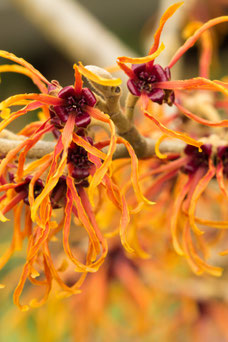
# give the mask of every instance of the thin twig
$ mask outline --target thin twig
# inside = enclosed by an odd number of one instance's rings
[[[36,159],[40,158],[49,153],[53,152],[54,148],[56,144],[55,142],[47,141],[38,141],[36,145],[29,150],[27,156],[29,158]],[[160,144],[159,150],[163,153],[167,152],[174,153],[181,153],[187,144],[179,141],[166,140]],[[8,139],[0,138],[0,156],[4,156],[13,149],[17,147],[21,142],[20,140],[12,140]],[[155,149],[156,139],[148,139],[144,138],[145,140],[146,148],[143,154],[137,157],[142,159],[151,157],[155,155]],[[128,152],[124,145],[120,144],[122,145],[118,145],[114,154],[113,159],[128,158],[129,156]],[[106,151],[106,148],[103,149]]]
[[[134,117],[134,112],[135,106],[138,100],[138,97],[137,97],[133,95],[129,92],[126,99],[125,109],[125,113],[129,121],[132,122]]]
[[[27,156],[28,158],[37,159],[38,159],[49,153],[53,152],[54,148],[56,144],[55,142],[47,141],[38,141],[36,145],[29,150]],[[21,142],[22,141],[16,140],[12,140],[1,138],[0,139],[0,156],[4,156],[9,152],[18,146]]]

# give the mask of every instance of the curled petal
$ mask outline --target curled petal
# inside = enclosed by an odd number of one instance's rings
[[[167,164],[159,166],[150,170],[144,174],[140,176],[139,180],[141,180],[156,174],[168,171],[168,172],[176,169],[176,170],[181,168],[183,166],[188,162],[188,157],[181,157],[183,158],[178,158],[177,160],[170,162]]]
[[[199,75],[202,77],[209,78],[209,74],[212,55],[213,47],[212,36],[210,32],[206,31],[202,34],[201,39],[201,47],[202,45],[199,66]],[[198,21],[193,21],[185,28],[184,33],[185,38],[189,37],[191,34],[202,26],[202,23]]]
[[[53,105],[61,105],[63,102],[63,100],[59,98],[50,95],[44,94],[38,94],[32,93],[30,94],[20,94],[12,96],[8,98],[0,103],[0,110],[3,111],[8,107],[14,105],[18,104],[18,101],[25,100],[33,100],[37,101],[42,104]]]
[[[228,127],[228,120],[223,120],[215,122],[212,122],[208,120],[201,118],[191,112],[187,109],[183,107],[183,106],[176,102],[175,103],[175,104],[180,111],[189,118],[201,124],[212,127]]]
[[[76,134],[73,134],[73,140],[77,145],[82,147],[88,152],[103,160],[107,159],[106,158],[106,154],[104,153],[94,146],[93,146],[88,142],[80,136]]]
[[[98,84],[106,86],[119,86],[122,82],[123,81],[119,78],[113,79],[104,78],[96,74],[89,70],[85,67],[83,66],[81,62],[79,62],[79,64],[78,69],[81,74],[90,80]]]
[[[127,240],[127,227],[130,221],[130,217],[128,207],[126,201],[125,196],[122,195],[121,197],[122,205],[122,212],[120,224],[120,236],[121,242],[126,250],[130,253],[134,253],[134,249],[130,246]]]
[[[20,280],[16,288],[13,296],[14,300],[14,303],[19,307],[22,312],[30,310],[28,305],[21,305],[19,301],[20,300],[20,296],[22,292],[27,278],[29,274],[29,263],[26,263],[24,266]]]
[[[128,57],[122,56],[124,57],[118,57],[117,62],[123,63],[127,63],[138,64],[147,63],[152,61],[157,57],[159,56],[162,51],[163,51],[165,47],[163,43],[161,43],[160,47],[152,54],[149,55],[144,57],[134,58]]]
[[[178,139],[182,140],[188,144],[198,147],[200,150],[200,146],[204,143],[195,140],[183,133],[177,132],[167,128],[158,120],[151,114],[148,111],[144,110],[144,114],[153,121],[158,128],[167,135]]]
[[[50,162],[52,158],[52,153],[51,153],[49,154],[48,154],[39,159],[32,162],[24,169],[24,174],[23,172],[24,176],[25,176],[29,174],[31,174],[31,172],[37,169],[38,169],[48,161],[50,164]]]
[[[47,84],[50,84],[50,82],[36,69],[29,63],[23,59],[18,57],[13,54],[3,50],[0,50],[0,57],[2,57],[13,61],[23,66],[30,71],[37,77],[42,81]]]
[[[218,221],[208,220],[202,219],[198,217],[195,217],[195,222],[196,222],[202,225],[219,229],[228,229],[228,221]]]
[[[60,286],[66,295],[67,292],[69,295],[72,294],[76,294],[81,292],[79,289],[79,288],[84,278],[85,280],[86,273],[84,273],[74,285],[70,287],[65,284],[59,276],[57,270],[56,270],[52,260],[48,245],[46,241],[44,248],[44,256],[47,263],[47,265],[51,272],[52,277],[53,277]]]
[[[183,238],[183,243],[185,251],[185,254],[189,263],[193,270],[196,274],[201,274],[204,272],[208,273],[215,276],[221,276],[223,270],[219,267],[212,266],[208,264],[197,255],[194,248],[192,241],[190,227],[189,223],[187,222],[184,229]]]
[[[160,20],[160,24],[159,27],[155,33],[154,38],[154,42],[151,48],[150,49],[149,54],[151,54],[157,50],[159,45],[160,39],[161,34],[164,26],[166,22],[176,11],[184,2],[181,2],[174,4],[169,7],[162,16]]]
[[[168,172],[167,172],[158,176],[152,184],[152,185],[148,187],[145,193],[146,196],[148,197],[152,197],[157,194],[159,193],[157,192],[161,189],[162,185],[170,179],[173,179],[177,174],[178,170],[176,169],[173,170]]]
[[[186,80],[169,81],[165,82],[157,82],[153,84],[155,88],[170,89],[175,90],[173,89],[184,90],[200,90],[198,89],[217,91],[222,93],[227,96],[228,96],[228,88],[227,90],[228,85],[227,83],[215,80],[213,81],[207,79],[202,77],[196,77],[198,78],[194,78]]]
[[[18,165],[16,181],[17,181],[23,177],[23,173],[24,165],[28,151],[37,143],[44,134],[49,132],[52,131],[52,130],[54,126],[52,125],[45,125],[48,123],[46,122],[40,127],[39,127],[37,131],[30,137],[26,139],[27,144],[25,146],[24,150],[20,153],[18,161]]]
[[[49,155],[44,157],[40,160],[35,162],[35,163],[39,162],[38,167],[39,165],[38,171],[34,174],[32,179],[29,184],[29,190],[28,197],[30,206],[32,207],[34,203],[34,187],[36,182],[46,170],[47,170],[51,163],[52,159],[52,155]],[[26,169],[25,174],[28,173],[32,172],[31,171],[30,169]],[[33,167],[37,165],[36,163],[35,165],[31,166],[31,169],[33,169]],[[43,159],[44,158],[46,159]]]
[[[204,32],[210,28],[220,23],[222,23],[228,21],[228,16],[223,16],[213,19],[210,20],[204,24],[189,38],[187,40],[177,51],[174,55],[169,64],[169,67],[172,68],[184,53],[195,44],[195,43]]]
[[[45,198],[50,193],[57,183],[61,175],[62,175],[67,162],[68,147],[72,141],[72,137],[75,124],[75,117],[71,114],[64,128],[61,136],[55,148],[53,161],[47,178],[46,184],[43,190],[39,196],[35,200],[31,208],[31,216],[33,221],[37,220],[36,219],[36,213],[38,209],[42,202]],[[62,153],[61,159],[58,165],[57,164],[57,160],[60,154]]]
[[[10,220],[6,218],[0,210],[0,221],[3,222],[9,221]]]
[[[98,110],[94,108],[88,107],[88,111],[91,116],[101,121],[105,122],[109,124],[111,133],[110,142],[109,148],[105,159],[103,163],[100,168],[97,169],[91,180],[89,190],[89,198],[91,203],[93,204],[93,197],[95,189],[100,183],[107,172],[112,162],[112,157],[115,150],[116,142],[115,131],[115,127],[113,123],[110,119],[108,115],[102,113]]]
[[[10,109],[8,112],[8,116],[1,121],[0,124],[0,132],[6,127],[13,121],[19,117],[27,113],[28,112],[38,108],[41,107],[42,104],[40,102],[36,101],[30,103],[22,109],[18,111],[13,113],[10,116]],[[2,117],[2,112],[1,115]]]
[[[29,307],[36,308],[42,306],[47,300],[52,287],[52,278],[51,271],[48,266],[46,260],[44,256],[43,258],[44,272],[46,279],[47,280],[43,282],[46,286],[46,290],[44,295],[42,299],[38,301],[37,299],[32,299],[29,304],[31,306]]]
[[[211,159],[209,162],[209,169],[207,173],[200,179],[195,189],[191,198],[189,209],[188,211],[189,219],[190,224],[196,234],[203,234],[203,232],[199,230],[195,223],[195,211],[197,203],[198,200],[201,195],[215,174],[215,168],[213,165]]]
[[[108,195],[108,196],[117,208],[121,209],[120,198],[120,193],[119,189],[116,185],[108,174],[106,174],[103,179],[102,182],[103,186],[104,184]],[[97,168],[101,167],[102,164],[100,159],[95,156],[96,155],[90,154],[89,155],[89,159],[96,167]]]
[[[178,227],[178,219],[180,218],[181,212],[181,207],[184,200],[188,192],[191,185],[191,178],[190,178],[179,191],[176,195],[176,197],[173,208],[174,208],[171,219],[171,230],[173,242],[173,245],[176,252],[180,255],[184,255],[183,249],[182,249],[178,240],[178,235],[177,231]],[[178,185],[181,186],[182,184]]]
[[[156,141],[155,148],[155,152],[156,156],[160,159],[166,159],[167,157],[167,155],[163,154],[159,151],[159,147],[162,141],[166,139],[168,137],[166,136],[168,135],[164,134]]]
[[[69,240],[71,221],[73,202],[74,198],[73,197],[73,193],[76,194],[73,192],[77,192],[77,190],[73,188],[73,182],[68,177],[67,181],[68,187],[66,196],[67,200],[65,208],[65,216],[63,232],[63,245],[65,252],[70,259],[76,266],[78,271],[83,272],[92,272],[93,268],[87,266],[78,261],[74,256],[72,252],[70,247]],[[83,219],[84,219],[86,214],[82,212],[80,215],[81,217],[83,214]],[[82,220],[83,225],[86,222],[84,221],[86,220]],[[99,253],[99,250],[97,250],[97,253]]]
[[[129,142],[122,138],[123,137],[118,137],[117,140],[118,143],[120,143],[124,144],[127,149],[129,154],[131,158],[131,166],[132,164],[131,173],[131,179],[135,194],[138,200],[139,204],[141,203],[145,203],[151,205],[155,203],[151,201],[146,198],[143,194],[141,189],[139,185],[138,164],[138,160],[133,148],[132,147],[129,143]]]
[[[0,66],[0,73],[5,72],[14,72],[23,74],[31,78],[34,84],[37,85],[37,86],[41,92],[46,93],[47,93],[47,88],[40,79],[41,78],[36,77],[31,71],[24,67],[19,65],[14,64],[6,65],[6,64]]]
[[[150,100],[146,93],[142,92],[140,99],[142,104],[142,110],[148,110],[149,104],[150,104]]]
[[[79,220],[81,221],[88,234],[90,238],[90,243],[92,244],[94,253],[91,253],[91,257],[90,262],[93,261],[88,266],[91,272],[95,272],[100,266],[103,261],[105,256],[107,252],[107,248],[106,243],[101,234],[98,228],[95,223],[94,219],[92,224],[91,219],[91,215],[90,216],[90,220],[85,209],[90,209],[88,212],[90,215],[92,212],[88,202],[85,197],[85,193],[80,193],[80,196],[79,196],[75,187],[73,178],[69,176],[67,178],[67,184],[70,189],[73,199],[76,204],[77,211]],[[100,252],[100,241],[103,248],[102,256],[98,260],[94,261],[94,259]],[[86,203],[86,208],[84,206]],[[79,191],[83,191],[82,189]]]
[[[81,199],[82,204],[92,225],[98,239],[102,248],[102,254],[99,259],[99,260],[96,261],[97,266],[99,266],[103,263],[104,259],[107,254],[108,250],[107,242],[102,235],[96,221],[94,212],[93,211],[87,195],[84,189],[85,188],[80,187],[79,190],[79,195]]]

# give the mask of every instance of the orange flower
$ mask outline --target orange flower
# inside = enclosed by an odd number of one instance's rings
[[[100,193],[104,187],[109,199],[121,213],[120,224],[120,234],[123,245],[130,251],[135,252],[127,241],[127,228],[130,218],[129,210],[125,197],[112,176],[111,171],[112,156],[115,150],[116,144],[124,144],[128,150],[132,160],[132,183],[140,206],[144,202],[148,202],[144,197],[138,185],[138,171],[137,158],[130,144],[122,138],[116,138],[114,125],[108,116],[96,108],[96,99],[92,91],[83,87],[82,77],[79,70],[84,74],[89,72],[89,76],[101,84],[112,86],[120,83],[119,79],[102,79],[84,68],[82,64],[78,67],[74,64],[75,76],[74,86],[61,87],[57,81],[49,82],[36,70],[24,60],[6,52],[0,50],[0,56],[11,59],[22,66],[10,65],[4,67],[2,71],[13,71],[25,74],[30,77],[43,93],[23,94],[13,96],[0,103],[1,114],[4,119],[0,124],[0,131],[9,125],[15,119],[39,107],[43,110],[42,121],[29,124],[19,133],[27,136],[1,161],[0,168],[2,184],[0,190],[5,192],[1,199],[0,213],[2,221],[7,221],[5,214],[13,208],[19,220],[25,203],[27,216],[25,232],[20,230],[20,226],[16,223],[14,237],[10,248],[2,258],[2,266],[7,261],[16,249],[22,247],[22,241],[28,237],[27,260],[23,270],[21,278],[14,295],[14,301],[23,310],[28,310],[28,305],[22,305],[18,302],[27,278],[34,284],[46,287],[44,298],[40,300],[35,300],[29,305],[36,306],[43,304],[47,298],[52,286],[52,279],[55,279],[62,289],[64,295],[77,293],[88,272],[96,272],[103,262],[107,252],[107,241],[103,236],[97,224],[93,207],[95,194]],[[67,286],[60,277],[54,265],[49,247],[49,243],[61,229],[63,233],[63,246],[66,256],[75,266],[75,270],[83,274],[72,287]],[[71,222],[73,217],[84,227],[88,237],[88,250],[85,262],[78,260],[71,248],[70,243]],[[52,132],[56,140],[55,150],[39,159],[26,164],[26,157],[28,152],[45,134]],[[106,155],[100,149],[105,145],[101,142],[96,143],[88,134],[87,128],[92,118],[109,125],[110,129],[110,138],[104,143],[109,147]],[[63,207],[63,216],[60,220],[55,218],[53,210]],[[23,108],[15,112],[9,113],[12,106],[26,104]],[[18,159],[18,165],[14,162]]]
[[[131,94],[141,98],[142,108],[146,116],[152,120],[165,134],[180,139],[193,146],[200,147],[202,143],[196,141],[185,134],[171,130],[159,122],[158,118],[154,116],[149,108],[149,102],[152,101],[161,104],[165,103],[170,106],[175,104],[182,113],[192,119],[204,124],[211,123],[206,120],[206,122],[184,108],[179,102],[181,99],[176,91],[183,90],[197,90],[202,89],[222,92],[226,97],[228,94],[227,83],[218,81],[212,81],[204,77],[197,77],[192,79],[172,81],[170,70],[187,50],[192,47],[195,43],[207,30],[213,26],[223,22],[228,21],[228,16],[219,17],[211,20],[199,27],[186,41],[177,51],[166,68],[161,67],[159,64],[154,64],[155,58],[165,49],[162,42],[159,48],[160,37],[164,26],[166,22],[184,2],[180,2],[170,6],[163,15],[160,21],[160,25],[154,36],[154,42],[149,52],[149,56],[138,58],[118,57],[117,62],[120,67],[129,77],[128,83],[128,88]],[[214,122],[212,126],[227,126],[227,120],[219,122]],[[203,60],[206,60],[208,66],[210,55],[203,55]],[[208,44],[204,44],[204,49],[208,49]],[[125,64],[132,63],[131,68]],[[203,75],[207,72],[203,70]],[[201,63],[201,71],[202,69],[202,61]]]

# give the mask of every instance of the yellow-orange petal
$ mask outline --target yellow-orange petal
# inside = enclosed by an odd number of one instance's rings
[[[181,90],[200,90],[200,89],[204,90],[208,90],[220,92],[227,96],[228,96],[228,84],[224,82],[216,80],[211,80],[201,77],[197,77],[195,78],[184,80],[168,81],[162,82],[158,82],[154,83],[154,87],[157,88],[167,89],[176,90],[174,89]]]
[[[228,120],[223,120],[215,122],[212,122],[208,120],[201,118],[191,112],[187,109],[183,107],[183,106],[176,102],[175,103],[175,104],[180,111],[186,116],[191,119],[201,124],[212,127],[228,127]]]
[[[128,208],[125,197],[124,195],[121,196],[122,204],[122,213],[120,223],[120,236],[121,242],[125,249],[130,253],[134,253],[134,249],[130,246],[127,240],[127,227],[130,221],[130,217]]]
[[[20,58],[16,56],[12,53],[6,52],[8,51],[0,50],[0,57],[2,57],[13,61],[23,66],[29,70],[36,76],[45,83],[49,84],[50,82],[36,69],[29,63],[22,58]]]
[[[18,73],[23,74],[32,79],[32,80],[37,86],[40,90],[41,92],[46,93],[47,93],[47,88],[41,80],[28,69],[22,66],[15,64],[8,64],[10,65],[5,64],[4,65],[0,65],[0,73],[7,72],[14,72]]]
[[[74,186],[73,183],[72,178],[68,176],[67,180],[68,190],[67,188],[66,200],[67,198],[65,209],[65,215],[63,231],[63,244],[64,250],[69,259],[76,265],[77,270],[81,272],[93,272],[93,268],[89,267],[88,266],[83,264],[75,258],[70,247],[69,241],[71,222],[72,210],[74,198],[74,196],[78,202],[79,200],[76,193],[77,191]],[[84,227],[86,228],[88,223],[86,220],[86,213],[83,211],[82,206],[79,209],[77,205],[77,211],[79,212],[80,209],[79,217]],[[92,244],[96,250],[96,256],[100,251],[99,247],[99,243],[95,240],[94,242],[93,237],[94,236],[90,236]],[[82,208],[82,213],[81,211]]]
[[[90,80],[98,84],[106,86],[119,86],[122,82],[123,81],[119,78],[114,79],[110,79],[104,78],[98,75],[87,69],[87,68],[83,66],[81,62],[79,62],[79,64],[78,69],[81,74]]]
[[[33,100],[38,101],[42,104],[53,105],[59,105],[63,104],[64,100],[51,95],[45,94],[27,93],[29,94],[20,94],[12,96],[8,98],[0,103],[0,110],[3,110],[8,107],[13,105],[17,104],[18,101],[25,100]]]
[[[156,32],[155,33],[154,38],[154,42],[151,48],[150,49],[149,54],[151,54],[155,51],[156,51],[159,45],[160,37],[164,26],[166,22],[176,11],[184,2],[178,2],[178,3],[171,5],[165,12],[162,16],[160,20],[160,24]]]
[[[72,141],[72,137],[75,124],[75,117],[72,113],[68,119],[66,123],[59,141],[59,144],[56,145],[54,153],[56,152],[59,146],[60,146],[60,148],[58,152],[58,156],[62,151],[62,156],[58,166],[56,167],[52,167],[52,166],[58,162],[53,157],[53,162],[49,172],[47,179],[46,184],[40,195],[36,198],[32,206],[31,207],[31,217],[33,221],[37,221],[36,220],[37,215],[36,214],[38,209],[42,202],[45,198],[50,193],[57,183],[60,177],[63,173],[65,167],[67,163],[67,159],[68,149],[69,146]]]
[[[172,58],[168,66],[171,68],[173,67],[180,58],[187,50],[193,46],[198,39],[205,31],[214,26],[220,23],[222,23],[228,21],[228,16],[220,16],[222,17],[215,18],[210,20],[204,24],[189,38],[187,40],[177,51]]]
[[[129,142],[122,138],[123,137],[118,137],[117,140],[118,143],[120,143],[124,144],[127,149],[129,154],[131,158],[131,179],[134,190],[136,197],[138,200],[139,204],[141,203],[145,203],[151,205],[155,203],[151,201],[146,198],[143,194],[139,184],[138,165],[138,159],[133,148],[132,147],[129,143]]]
[[[175,251],[180,255],[184,255],[183,249],[180,245],[178,237],[178,218],[180,217],[181,213],[181,207],[184,200],[189,190],[191,183],[191,178],[187,183],[183,184],[184,180],[182,180],[182,183],[178,185],[180,186],[178,187],[182,187],[176,194],[176,196],[173,208],[174,208],[172,213],[170,225],[171,225],[171,229],[173,244]]]
[[[115,127],[112,121],[109,117],[108,115],[102,113],[98,110],[94,108],[88,107],[88,113],[93,117],[100,120],[108,123],[109,124],[111,133],[110,142],[109,148],[105,159],[101,166],[97,169],[91,180],[88,193],[90,202],[94,205],[93,197],[96,188],[100,183],[107,172],[110,166],[111,166],[113,153],[114,153],[116,144]]]
[[[73,141],[78,145],[82,147],[88,152],[103,160],[107,159],[106,158],[106,154],[95,147],[88,142],[80,136],[76,134],[73,134]]]
[[[199,68],[199,76],[207,78],[209,78],[211,60],[212,56],[213,49],[213,45],[211,32],[207,31],[206,31],[202,34],[201,39],[201,46],[202,46],[200,55]],[[193,34],[193,33],[203,25],[203,23],[199,21],[191,21],[185,28],[183,34],[185,38],[187,38]]]
[[[79,94],[81,93],[83,84],[82,77],[80,73],[76,64],[73,65],[73,66],[75,73],[75,77],[74,88],[76,93]]]
[[[202,225],[219,229],[228,229],[228,221],[218,221],[208,220],[197,217],[195,217],[195,222],[196,222]]]
[[[190,230],[190,226],[187,222],[184,229],[183,242],[183,243],[185,250],[185,254],[190,265],[194,272],[199,275],[205,272],[214,276],[221,276],[223,270],[219,267],[209,265],[196,254],[192,241]]]
[[[156,156],[160,159],[166,159],[167,157],[167,155],[166,154],[162,154],[159,150],[159,147],[162,141],[166,139],[168,136],[165,134],[162,135],[162,136],[157,139],[155,146],[155,152]]]
[[[18,164],[16,177],[16,181],[20,180],[23,176],[24,168],[24,166],[26,159],[27,154],[32,147],[39,141],[44,134],[49,132],[53,129],[53,125],[46,125],[47,122],[45,122],[31,137],[27,138],[26,143],[26,144],[23,150],[20,154],[18,160]]]
[[[3,222],[9,221],[10,220],[6,218],[0,210],[0,221]]]
[[[166,127],[150,113],[148,111],[144,110],[144,114],[153,121],[158,128],[167,135],[178,139],[182,140],[188,144],[198,147],[200,150],[200,147],[203,143],[194,139],[190,137],[184,133],[177,132],[170,129]]]
[[[190,225],[195,233],[200,235],[204,233],[196,226],[195,221],[195,213],[197,202],[199,198],[203,192],[206,188],[210,181],[214,176],[216,171],[214,166],[213,165],[211,160],[209,160],[209,167],[208,171],[199,181],[194,191],[191,199],[189,208],[188,212]]]
[[[163,43],[161,43],[160,47],[152,54],[149,55],[144,57],[134,58],[128,57],[122,56],[124,57],[118,57],[117,62],[119,61],[121,63],[129,63],[136,64],[147,63],[152,61],[157,57],[159,56],[162,51],[163,51],[165,47]]]

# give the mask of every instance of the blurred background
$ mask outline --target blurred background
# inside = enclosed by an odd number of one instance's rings
[[[151,44],[154,31],[164,10],[176,1],[170,0],[142,0],[138,1],[124,0],[109,1],[103,0],[77,0],[0,0],[0,33],[1,49],[6,50],[24,58],[41,71],[48,80],[57,79],[64,85],[73,81],[72,64],[78,60],[82,60],[84,64],[94,64],[104,67],[114,64],[116,57],[124,54],[133,55],[145,55]],[[215,7],[213,0],[188,0],[169,21],[166,25],[166,37],[163,37],[167,52],[166,63],[181,41],[181,30],[189,20],[194,19],[205,21],[212,17],[228,13],[228,0],[218,0]],[[12,78],[10,93],[22,91],[23,82],[26,82],[23,88],[28,89],[29,80],[12,75],[2,75],[2,81],[7,77]],[[226,25],[219,25],[217,30],[221,33],[218,42],[225,51],[227,41],[224,33]],[[7,96],[7,91],[3,81],[0,91],[1,99]],[[192,49],[190,53],[194,55],[196,49]],[[191,63],[193,69],[195,63]]]
[[[9,51],[28,61],[50,80],[57,79],[63,86],[73,84],[73,64],[79,60],[86,64],[95,64],[102,67],[114,65],[116,57],[123,55],[133,56],[146,54],[152,42],[152,38],[160,17],[164,10],[176,1],[148,0],[117,0],[113,1],[101,0],[0,0],[0,49]],[[196,289],[202,294],[206,291],[207,298],[213,298],[206,302],[191,294],[191,287],[186,296],[184,283],[177,290],[175,280],[171,280],[171,293],[162,292],[165,281],[161,275],[153,281],[148,277],[146,281],[149,290],[153,292],[153,297],[147,318],[151,329],[146,329],[137,314],[137,305],[132,304],[138,298],[129,296],[128,287],[114,289],[116,283],[110,285],[111,299],[103,323],[97,321],[95,316],[88,310],[83,311],[82,307],[88,305],[96,314],[100,310],[88,303],[90,297],[56,302],[51,299],[43,308],[22,314],[12,304],[12,294],[18,274],[18,266],[23,259],[20,255],[1,272],[1,276],[12,279],[12,284],[1,297],[0,318],[0,342],[40,341],[49,342],[95,341],[99,342],[109,340],[105,333],[109,333],[113,342],[138,341],[158,342],[175,341],[201,341],[196,339],[192,327],[202,329],[202,336],[206,334],[205,342],[228,341],[228,331],[224,322],[228,317],[227,308],[222,305],[223,301],[209,292],[219,284],[214,282]],[[166,33],[163,38],[167,51],[160,63],[165,67],[176,48],[184,41],[181,33],[185,25],[192,20],[205,21],[216,16],[228,14],[228,0],[203,0],[185,0],[184,5],[167,24]],[[213,77],[219,78],[226,75],[228,71],[227,25],[220,25],[213,31],[217,56],[214,61],[212,72]],[[22,75],[12,74],[1,74],[0,99],[18,93],[37,91],[31,81]],[[197,61],[198,50],[196,46],[188,52],[174,72],[178,76],[185,78],[197,75]],[[179,258],[171,254],[175,274],[191,276],[190,272]],[[77,324],[84,325],[88,324],[89,336],[84,335],[80,341],[77,333]],[[101,285],[100,278],[88,283],[90,294]],[[1,239],[7,242],[7,232],[1,232]],[[153,289],[159,286],[157,279],[161,279],[161,289],[157,292]],[[81,321],[79,317],[86,319],[89,311],[90,315],[86,324]],[[120,305],[124,303],[130,308],[128,312]],[[7,62],[2,59],[0,64]],[[21,126],[26,122],[20,121]],[[102,330],[105,324],[107,329]]]

